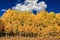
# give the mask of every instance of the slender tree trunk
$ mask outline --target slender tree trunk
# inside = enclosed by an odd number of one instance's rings
[[[6,36],[8,36],[8,33],[6,33]]]

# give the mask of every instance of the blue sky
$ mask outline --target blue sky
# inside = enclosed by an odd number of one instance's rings
[[[47,10],[49,12],[54,11],[52,12],[59,13],[60,11],[60,0],[39,0],[38,2],[44,1],[47,5],[46,11]],[[16,0],[0,0],[0,12],[0,16],[3,15],[3,14],[5,12],[1,11],[3,9],[7,9],[11,8],[17,4],[19,2]],[[25,0],[20,0],[20,4],[21,3]]]

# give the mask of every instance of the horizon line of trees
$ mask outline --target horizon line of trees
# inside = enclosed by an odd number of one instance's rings
[[[46,12],[45,10],[41,11],[35,15],[31,12],[26,11],[22,12],[15,10],[8,9],[2,16],[0,19],[1,20],[0,23],[0,36],[3,32],[4,35],[4,32],[6,36],[12,35],[16,36],[16,35],[20,36],[29,37],[60,37],[60,13],[56,14],[53,12],[49,12],[51,13]]]

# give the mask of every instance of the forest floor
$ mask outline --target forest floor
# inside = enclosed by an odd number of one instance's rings
[[[60,39],[56,38],[38,38],[26,37],[21,37],[15,36],[17,37],[0,37],[0,40],[60,40]]]

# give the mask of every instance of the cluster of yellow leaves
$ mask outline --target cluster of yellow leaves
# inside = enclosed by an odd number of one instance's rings
[[[0,17],[0,32],[3,31],[4,31],[4,26],[5,26],[3,21],[2,21]]]
[[[22,12],[15,10],[8,9],[3,15],[2,14],[1,20],[3,20],[3,21],[6,25],[5,26],[5,30],[6,32],[10,32],[13,31],[14,33],[19,32],[29,32],[38,33],[38,35],[44,35],[42,36],[49,35],[53,35],[54,37],[54,32],[58,34],[60,34],[60,13],[56,14],[53,12],[49,12],[51,13],[46,12],[45,10],[41,11],[35,15],[31,12],[27,11]],[[55,29],[56,29],[56,30],[55,31]],[[55,35],[56,35],[56,34],[55,33]]]

